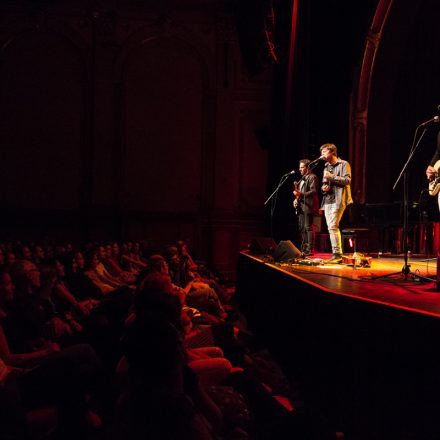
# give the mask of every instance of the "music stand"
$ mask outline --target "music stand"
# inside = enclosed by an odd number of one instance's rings
[[[408,158],[403,167],[396,181],[393,186],[393,190],[394,192],[403,175],[403,242],[404,264],[401,271],[370,278],[373,280],[390,277],[402,274],[404,275],[404,280],[407,281],[410,274],[412,274],[413,279],[416,278],[434,282],[435,280],[418,274],[416,275],[411,273],[410,264],[408,264],[408,188],[407,169],[419,145],[427,130],[427,126],[432,122],[438,122],[438,116],[433,119],[419,125],[418,125],[415,131],[413,140]],[[417,133],[420,128],[423,128],[423,131],[417,140]]]

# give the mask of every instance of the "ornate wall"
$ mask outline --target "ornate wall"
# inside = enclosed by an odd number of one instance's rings
[[[151,239],[168,242],[183,237],[190,239],[197,255],[208,260],[220,270],[229,272],[234,269],[237,252],[254,236],[262,233],[263,204],[266,194],[267,151],[258,142],[255,131],[270,125],[271,72],[250,80],[242,64],[230,2],[189,2],[185,7],[157,6],[132,1],[116,8],[89,9],[68,1],[33,3],[11,2],[0,7],[0,149],[2,158],[1,195],[3,234],[27,239],[42,236],[69,236],[74,239]]]

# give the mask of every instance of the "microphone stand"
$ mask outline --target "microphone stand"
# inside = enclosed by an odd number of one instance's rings
[[[416,129],[414,134],[413,143],[412,143],[409,156],[392,188],[394,192],[403,175],[403,242],[404,264],[401,271],[370,278],[373,280],[384,278],[403,273],[405,282],[411,273],[410,264],[408,264],[408,189],[407,168],[427,130],[428,123],[421,123]],[[412,278],[423,279],[427,281],[435,281],[432,279],[418,274],[416,275],[412,274]],[[417,133],[420,128],[423,128],[423,132],[417,140]],[[431,122],[435,122],[439,121],[434,118]]]
[[[277,195],[279,190],[283,184],[287,181],[289,176],[295,173],[294,171],[285,174],[282,176],[276,188],[275,189],[267,199],[264,203],[264,206],[266,206],[268,202],[272,200],[271,206],[270,217],[270,236],[273,237],[273,217],[275,209],[277,199]]]

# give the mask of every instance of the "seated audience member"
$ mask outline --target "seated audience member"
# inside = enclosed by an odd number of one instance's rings
[[[7,251],[5,261],[5,266],[9,268],[16,262],[16,258],[15,253],[11,251]]]
[[[32,253],[29,247],[25,245],[20,245],[19,248],[18,258],[21,259],[29,261],[33,261],[32,257]]]
[[[58,258],[50,263],[56,270],[57,279],[54,288],[54,292],[55,296],[62,300],[67,305],[69,305],[70,310],[77,315],[83,317],[89,316],[91,311],[98,303],[98,301],[89,298],[80,300],[76,297],[70,289],[67,283],[66,278],[65,266],[61,261],[63,256],[59,256]],[[69,253],[69,257],[65,263],[67,265],[73,266],[73,256]]]
[[[203,310],[221,319],[225,318],[226,314],[222,305],[215,291],[205,284],[194,280],[182,287],[173,284],[175,290],[178,291],[180,296],[185,298],[184,303],[188,306]],[[161,255],[154,255],[149,258],[148,263],[149,270],[152,271],[161,272],[169,275],[168,263],[166,261]]]
[[[121,245],[119,261],[121,266],[124,270],[128,271],[134,274],[134,275],[138,275],[142,269],[146,268],[147,264],[141,260],[140,249],[140,245],[137,241],[133,246],[132,252],[129,249],[127,243],[124,243]]]
[[[8,341],[14,351],[19,352],[34,351],[43,347],[47,342],[45,335],[46,331],[45,322],[41,319],[42,312],[38,306],[37,295],[41,286],[40,277],[40,273],[35,264],[27,260],[17,260],[15,264],[10,268],[10,273],[14,287],[14,294],[13,299],[8,305],[8,318],[4,326],[5,331],[10,329],[8,336]]]
[[[117,405],[114,425],[111,430],[112,440],[152,438],[162,439],[167,438],[177,438],[191,440],[214,439],[222,427],[222,418],[220,410],[199,386],[195,375],[185,368],[182,356],[180,337],[175,327],[160,316],[153,315],[139,317],[128,329],[123,341],[123,351],[128,361],[129,385],[120,398]]]
[[[92,348],[87,344],[75,344],[63,349],[55,342],[42,336],[37,326],[33,325],[29,329],[25,329],[21,324],[29,324],[27,318],[32,317],[38,320],[34,313],[27,316],[20,316],[20,310],[14,308],[15,287],[8,272],[2,271],[0,275],[0,358],[13,374],[9,379],[24,368],[23,372],[32,371],[41,367],[38,374],[34,373],[30,377],[36,377],[50,380],[51,375],[42,377],[43,371],[49,370],[53,372],[52,368],[58,368],[60,377],[64,377],[66,381],[74,382],[78,391],[83,389],[82,386],[78,386],[76,378],[81,379],[83,385],[95,383],[97,378],[91,378],[101,369],[100,362]],[[43,267],[43,286],[46,282],[45,278],[51,279],[50,275],[46,275]],[[27,335],[26,330],[36,331],[36,334]],[[66,392],[65,387],[57,389],[59,393]],[[28,308],[26,312],[36,312],[37,308],[32,309]],[[37,386],[35,393],[42,389]],[[43,392],[39,399],[46,397]],[[75,377],[68,378],[71,372]],[[66,394],[65,399],[71,399]],[[68,371],[63,367],[69,366]],[[16,344],[22,340],[22,344]]]
[[[0,414],[1,438],[11,440],[34,439],[31,422],[35,413],[41,418],[41,413],[50,415],[48,421],[47,433],[63,439],[74,439],[89,432],[92,427],[97,428],[103,425],[100,417],[90,409],[87,401],[91,390],[91,385],[99,372],[93,366],[94,358],[89,358],[92,363],[86,364],[86,357],[83,357],[81,366],[68,357],[48,359],[43,363],[30,369],[14,367],[5,363],[0,356]],[[93,351],[82,353],[93,356]],[[84,374],[86,369],[89,369],[87,379]],[[55,428],[55,433],[51,432],[50,428]]]
[[[218,296],[224,304],[229,303],[230,302],[235,291],[235,287],[231,286],[225,286],[221,284],[219,279],[210,271],[205,266],[197,265],[189,253],[187,244],[183,240],[179,240],[176,246],[178,258],[179,264],[179,271],[181,282],[187,282],[190,280],[196,280],[205,283],[215,290]]]
[[[136,317],[146,313],[161,316],[175,326],[184,341],[185,339],[184,323],[187,325],[188,316],[173,288],[172,284],[168,275],[162,273],[154,272],[146,276],[136,294],[135,301],[135,307]],[[190,348],[183,343],[185,358],[188,364],[191,368],[199,374],[201,383],[219,383],[225,380],[231,371],[232,365],[225,357],[221,348],[216,346]],[[133,322],[133,318],[129,321]]]
[[[99,300],[103,298],[103,292],[85,273],[85,259],[81,251],[76,251],[72,255],[66,252],[62,258],[62,261],[66,271],[65,276],[65,280],[73,294],[80,300],[91,299]]]
[[[85,274],[100,290],[103,295],[107,295],[123,285],[120,282],[116,280],[107,272],[105,268],[100,261],[97,250],[87,256],[85,267]]]
[[[195,272],[198,270],[198,266],[193,259],[190,254],[186,242],[182,240],[180,240],[176,243],[177,247],[180,261],[182,267],[185,272]]]
[[[98,270],[104,275],[108,278],[114,283],[121,285],[134,285],[136,280],[132,273],[126,271],[121,268],[118,260],[114,258],[112,253],[113,251],[112,245],[108,245],[109,251],[107,252],[106,248],[102,246],[97,247],[98,252],[98,256],[100,263],[98,266]],[[118,247],[118,253],[119,251],[119,245]]]
[[[87,276],[80,272],[72,253],[59,256],[60,260],[64,261],[64,266],[58,259],[56,262],[57,282],[54,288],[54,293],[69,309],[71,314],[84,328],[87,340],[102,358],[111,362],[116,361],[119,356],[116,349],[132,298],[131,294],[124,295],[123,292],[108,295],[103,297],[101,293],[95,291],[96,287]],[[82,254],[76,253],[79,262],[83,265]],[[90,292],[95,298],[84,296]]]
[[[87,258],[85,262],[85,269],[84,273],[100,291],[102,296],[110,300],[105,302],[106,309],[113,315],[112,322],[123,322],[133,301],[133,295],[134,287],[121,284],[116,285],[110,284],[111,280],[109,280],[105,273],[105,270],[99,261],[98,256],[96,252],[92,252]]]
[[[112,266],[119,279],[124,282],[133,284],[135,281],[135,276],[132,271],[124,270],[121,266],[121,254],[118,242],[113,242],[110,247],[110,249],[107,255],[107,259],[108,263]]]
[[[94,272],[92,268],[98,261],[94,254],[89,255],[88,262],[86,262],[81,252],[75,252],[73,260],[68,258],[66,266],[67,270],[66,277],[66,283],[77,299],[82,300],[92,299],[100,301],[100,304],[106,311],[112,315],[112,322],[119,322],[125,318],[127,312],[133,301],[132,289],[126,286],[121,287],[116,289],[102,281],[98,273]]]
[[[0,273],[0,356],[8,365],[19,365],[28,364],[40,360],[60,351],[59,345],[51,341],[45,341],[40,347],[30,351],[26,351],[32,348],[23,346],[16,348],[17,352],[11,352],[10,346],[8,340],[7,335],[4,329],[5,324],[9,332],[15,337],[25,329],[20,328],[20,321],[14,318],[13,302],[15,293],[15,286],[8,272],[4,271]],[[13,337],[11,339],[18,339]],[[11,308],[13,312],[11,313]]]
[[[45,252],[41,246],[39,245],[35,245],[32,250],[32,260],[37,266],[41,264],[45,258]]]
[[[11,269],[12,281],[16,287],[13,300],[8,304],[7,317],[3,323],[3,329],[7,337],[12,352],[21,353],[42,350],[56,341],[65,345],[69,345],[76,341],[73,335],[81,329],[76,323],[70,322],[63,313],[58,313],[58,309],[53,300],[51,294],[53,286],[56,280],[56,274],[54,269],[44,271],[42,278],[44,283],[41,283],[40,272],[33,263],[23,260],[18,260]]]
[[[120,266],[116,258],[113,257],[113,253],[114,251],[112,245],[108,245],[107,247],[102,246],[98,246],[97,250],[97,254],[99,259],[99,264],[97,270],[107,279],[107,283],[114,285],[118,287],[128,284],[133,284],[135,280],[134,276],[130,273],[123,270]],[[116,243],[117,249],[118,254],[119,252],[119,247]]]
[[[56,296],[55,291],[58,281],[58,277],[56,269],[52,266],[47,264],[42,264],[40,268],[40,288],[35,296],[35,300],[40,312],[40,317],[45,323],[48,337],[59,342],[63,345],[70,345],[74,342],[80,341],[74,336],[83,332],[83,327],[74,317],[69,309],[61,303],[60,298]]]

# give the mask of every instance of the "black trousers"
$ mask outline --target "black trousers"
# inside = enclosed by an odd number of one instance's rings
[[[298,217],[300,234],[301,234],[301,251],[307,253],[312,251],[314,246],[314,234],[313,225],[314,213],[305,213],[301,212]]]

